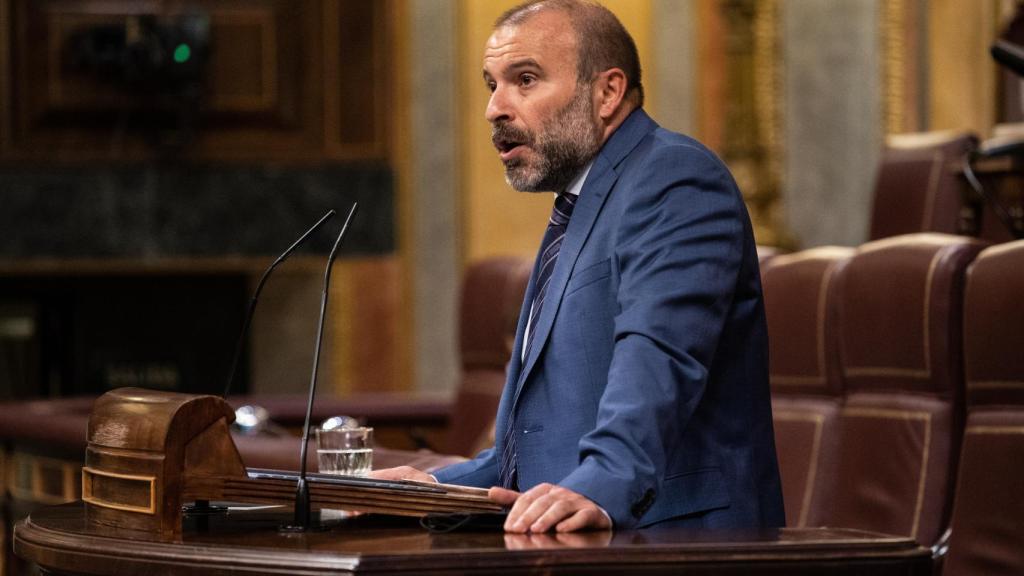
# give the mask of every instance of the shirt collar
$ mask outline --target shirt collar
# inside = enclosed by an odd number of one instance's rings
[[[578,197],[580,194],[587,177],[594,163],[594,159],[591,159],[581,171],[576,176],[568,186],[565,192]]]

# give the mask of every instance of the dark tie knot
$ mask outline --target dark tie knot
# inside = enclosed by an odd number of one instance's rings
[[[566,226],[571,216],[577,197],[572,194],[563,192],[557,195],[549,222],[552,226]]]

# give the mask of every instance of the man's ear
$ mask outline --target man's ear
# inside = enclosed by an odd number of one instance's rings
[[[627,89],[627,81],[625,73],[620,68],[612,68],[598,74],[595,84],[596,108],[601,119],[608,120],[615,116],[621,105]]]

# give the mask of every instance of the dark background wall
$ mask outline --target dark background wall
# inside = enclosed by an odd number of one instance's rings
[[[250,391],[253,380],[276,392],[291,392],[291,374],[304,371],[315,328],[323,260],[352,201],[361,207],[343,246],[328,327],[327,356],[322,374],[329,392],[360,386],[394,388],[397,381],[397,362],[399,310],[395,164],[390,148],[392,3],[355,0],[148,1],[0,0],[0,397],[94,393],[116,386],[141,385],[197,392],[221,390],[248,299],[263,268],[331,207],[340,216],[320,230],[269,286],[252,334],[260,357],[246,357],[238,392]],[[349,300],[372,297],[375,304],[357,308]],[[359,343],[345,335],[359,333]]]
[[[352,202],[359,202],[359,215],[347,235],[341,254],[387,254],[395,250],[394,207],[391,171],[386,165],[340,165],[312,168],[279,168],[168,164],[164,166],[15,168],[0,168],[0,258],[85,257],[151,258],[193,256],[262,256],[280,253],[330,208],[345,216]],[[307,250],[326,253],[330,249],[336,229],[325,226],[310,239]]]

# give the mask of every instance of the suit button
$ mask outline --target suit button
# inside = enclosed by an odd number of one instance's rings
[[[638,499],[631,508],[631,512],[634,517],[638,519],[643,516],[653,503],[655,498],[655,491],[652,489],[647,489],[639,501]]]

